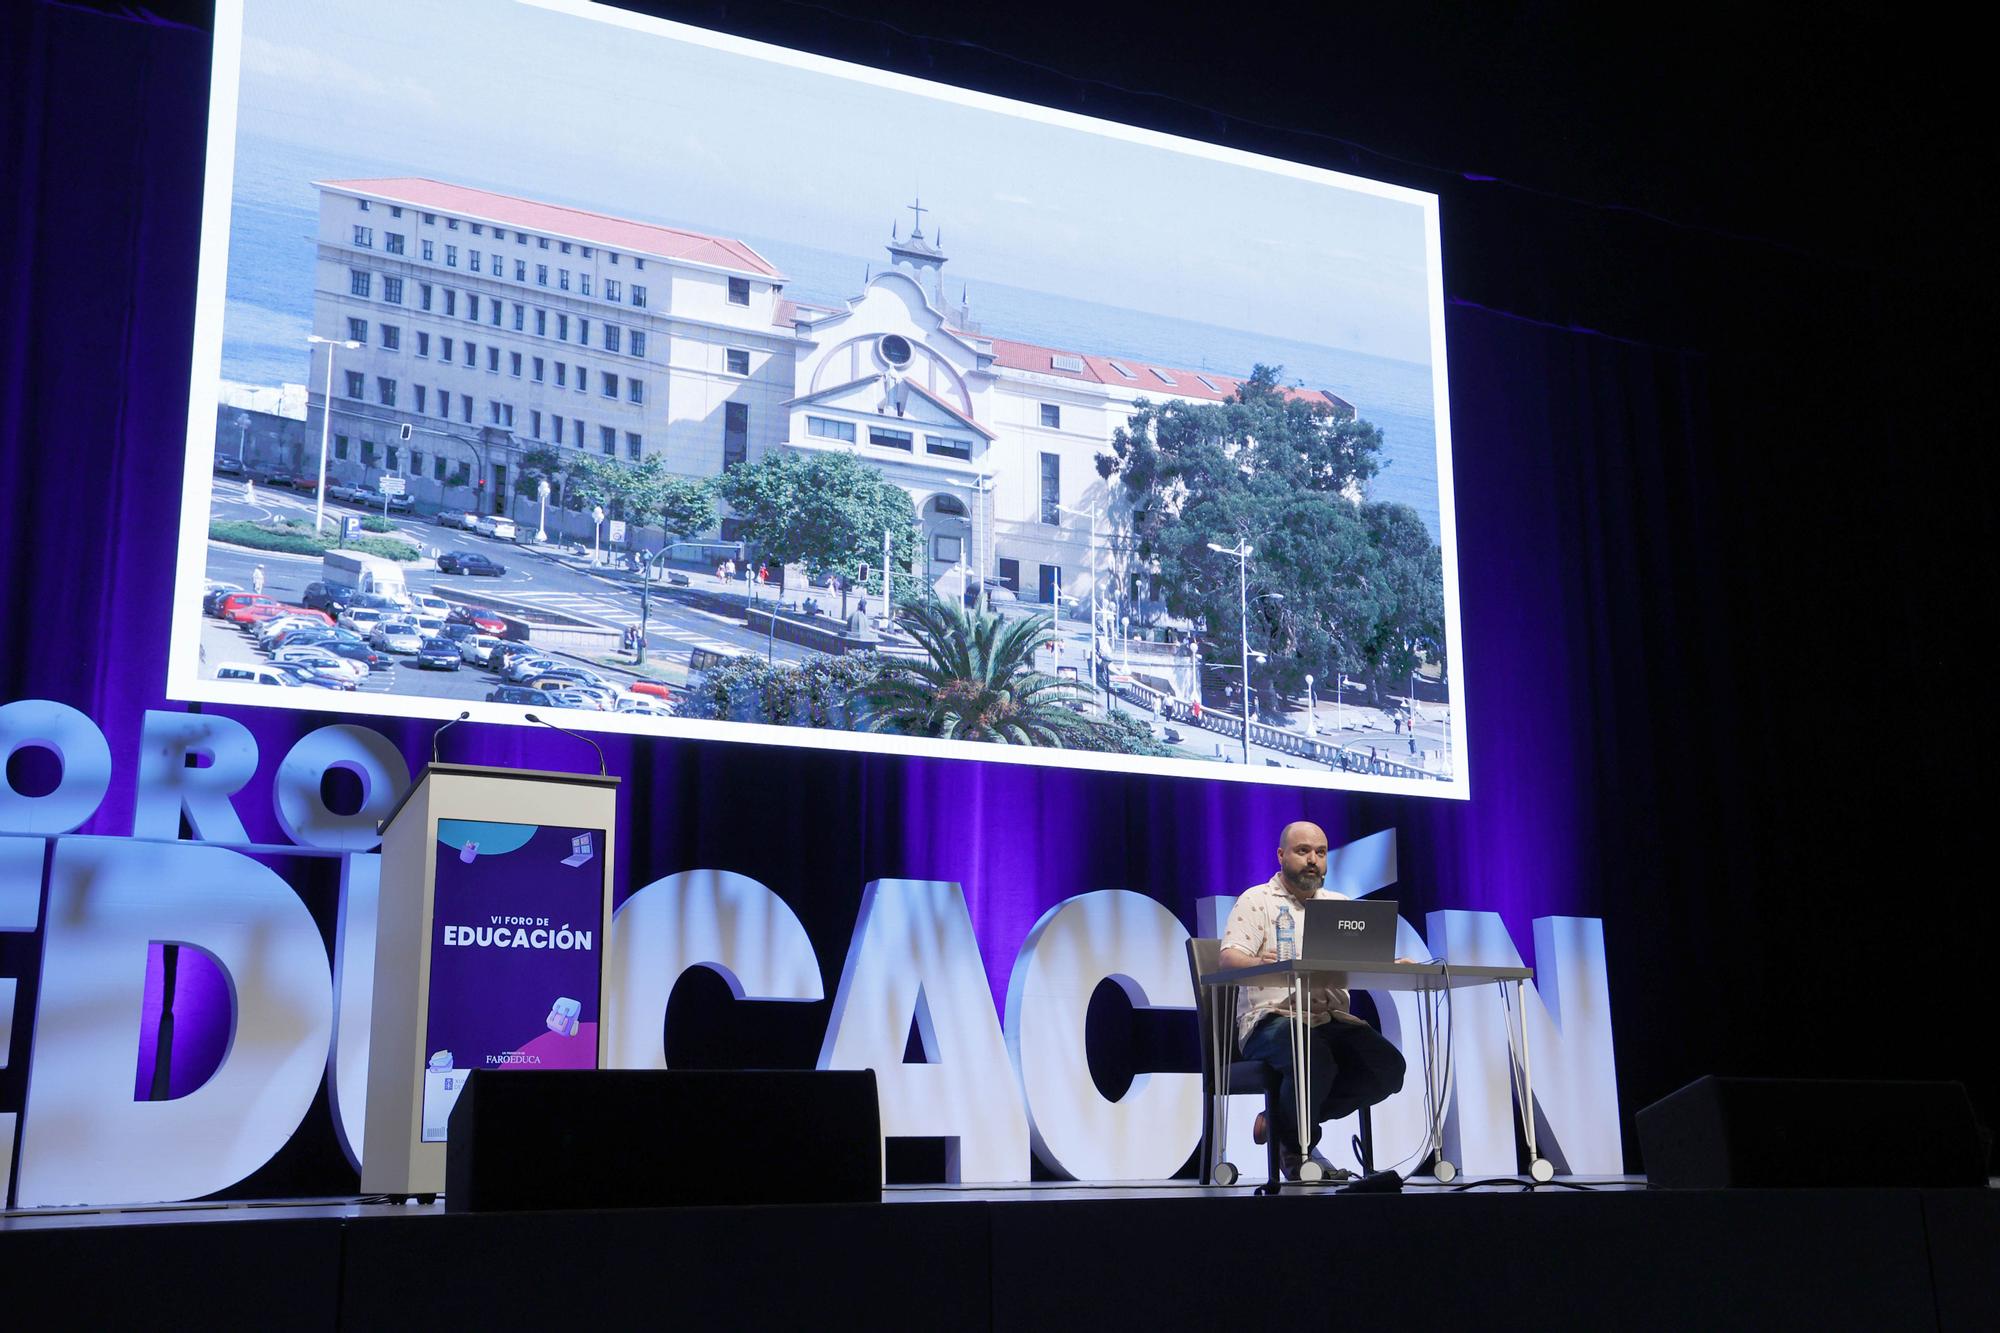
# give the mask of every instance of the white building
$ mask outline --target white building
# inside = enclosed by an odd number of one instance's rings
[[[1226,400],[1240,379],[986,336],[944,296],[945,253],[916,226],[888,246],[892,263],[841,309],[800,305],[781,296],[786,277],[746,243],[421,179],[321,181],[314,334],[361,348],[314,346],[310,425],[318,429],[328,352],[334,353],[331,475],[358,481],[400,470],[419,499],[506,510],[524,451],[542,446],[635,459],[663,454],[677,473],[704,477],[777,448],[849,451],[872,462],[910,494],[922,520],[930,580],[997,578],[1031,601],[1114,595],[1120,573],[1119,502],[1094,463],[1142,400]],[[461,471],[485,487],[452,488]]]

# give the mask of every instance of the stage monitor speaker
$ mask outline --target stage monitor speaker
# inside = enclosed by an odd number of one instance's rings
[[[1638,1112],[1636,1119],[1644,1167],[1651,1184],[1673,1188],[1908,1187],[1982,1187],[1986,1182],[1987,1148],[1962,1083],[1748,1078],[1705,1076]]]
[[[876,1083],[873,1071],[508,1070],[473,1072],[447,1122],[446,1212],[880,1201],[883,1144]]]

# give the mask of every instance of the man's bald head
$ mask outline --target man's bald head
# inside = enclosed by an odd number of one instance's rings
[[[1323,830],[1315,824],[1302,820],[1289,823],[1281,833],[1277,856],[1285,884],[1300,897],[1311,897],[1323,886],[1328,850],[1327,838]]]

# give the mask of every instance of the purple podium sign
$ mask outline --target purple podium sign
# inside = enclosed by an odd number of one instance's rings
[[[603,939],[599,938],[604,888],[603,830],[442,818],[438,823],[439,852],[434,886],[421,1141],[444,1142],[449,1114],[470,1070],[597,1068]]]

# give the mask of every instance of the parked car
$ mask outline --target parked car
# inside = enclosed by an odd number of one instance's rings
[[[370,645],[380,650],[402,654],[415,654],[421,652],[423,637],[412,622],[397,620],[385,620],[378,623],[369,637]]]
[[[255,633],[264,623],[275,619],[292,621],[302,624],[334,625],[333,618],[320,611],[287,603],[276,603],[269,605],[256,605],[246,608],[231,618],[248,632]]]
[[[220,664],[214,669],[213,680],[259,684],[287,687],[298,687],[302,682],[294,675],[276,667],[261,663],[230,662]]]
[[[560,689],[547,692],[552,706],[589,711],[605,711],[603,706],[596,699],[582,691],[571,689]]]
[[[255,607],[274,607],[279,604],[277,598],[265,594],[239,591],[226,594],[218,600],[213,614],[219,618],[239,625],[249,622],[248,609]]]
[[[337,615],[347,606],[353,604],[360,595],[359,590],[351,584],[323,580],[309,583],[300,599],[303,605]]]
[[[544,656],[509,657],[502,673],[510,683],[523,683],[550,670],[558,668],[562,665],[561,661]]]
[[[506,623],[499,614],[485,608],[470,606],[456,606],[447,615],[447,623],[468,624],[483,633],[499,636],[506,632]]]
[[[420,634],[427,638],[441,637],[445,623],[443,616],[421,613],[412,618]]]
[[[434,523],[439,526],[453,527],[462,529],[466,527],[470,516],[460,509],[440,509],[434,516]]]
[[[501,703],[534,706],[551,706],[552,700],[545,691],[516,685],[501,685],[488,693],[485,701]]]
[[[515,541],[517,533],[516,527],[511,519],[496,515],[482,515],[476,520],[473,530],[483,535],[504,541]]]
[[[627,694],[617,699],[615,709],[618,714],[632,715],[671,716],[673,711],[671,705],[665,701],[647,696]]]
[[[411,513],[413,506],[409,496],[405,493],[387,497],[386,508],[392,513]],[[384,500],[379,492],[370,492],[367,499],[371,506],[381,506]]]
[[[218,582],[210,585],[204,592],[202,604],[202,615],[214,617],[219,614],[219,606],[222,600],[232,594],[244,591],[241,585],[224,582]]]
[[[423,638],[414,662],[419,668],[458,671],[462,661],[458,647],[453,641],[440,637]]]
[[[349,606],[339,617],[336,623],[340,626],[365,636],[372,634],[377,626],[388,617],[383,610],[371,607]]]
[[[291,631],[316,627],[328,628],[320,619],[289,615],[277,615],[258,621],[251,628],[251,632],[261,647],[271,647],[274,641]]]
[[[355,681],[365,678],[370,670],[366,664],[348,659],[316,646],[308,645],[281,648],[272,653],[270,660],[274,665],[297,664],[317,667]]]
[[[483,555],[476,553],[446,552],[438,557],[437,566],[440,573],[495,577],[506,574],[505,566]]]
[[[213,468],[214,473],[218,475],[241,476],[245,470],[243,462],[240,458],[219,456],[214,459]]]
[[[421,615],[433,615],[441,620],[448,618],[452,609],[451,603],[431,593],[413,592],[410,597],[413,608]]]
[[[463,662],[475,665],[483,665],[487,663],[493,650],[500,642],[488,635],[473,633],[456,639],[459,653]]]

